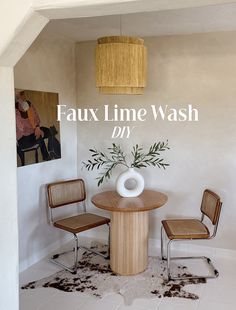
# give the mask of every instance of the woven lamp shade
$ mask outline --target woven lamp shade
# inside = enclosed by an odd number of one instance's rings
[[[111,37],[107,37],[99,38],[96,48],[96,87],[98,87],[100,93],[107,94],[142,94],[146,85],[147,52],[143,39],[124,36],[113,36]]]

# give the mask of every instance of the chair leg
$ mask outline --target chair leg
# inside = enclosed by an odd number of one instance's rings
[[[78,248],[79,250],[78,242],[78,238],[76,234],[74,234],[74,248],[71,250],[65,251],[61,253],[55,254],[50,258],[50,262],[51,262],[64,269],[74,274],[77,270],[78,258]],[[74,265],[71,267],[67,266],[64,264],[58,261],[57,258],[70,252],[74,252]]]
[[[78,257],[78,238],[76,234],[74,234],[75,245],[74,250],[74,266],[73,268],[75,273],[77,271]]]
[[[169,260],[174,260],[195,259],[199,259],[204,260],[207,264],[210,270],[210,275],[203,275],[185,276],[175,277],[171,275],[170,271],[169,274],[169,280],[179,280],[198,279],[211,279],[216,278],[219,276],[219,272],[218,271],[214,266],[210,258],[209,258],[205,256],[196,256],[192,257],[173,257]]]
[[[108,249],[107,254],[104,254],[100,252],[90,248],[84,246],[80,246],[80,248],[82,248],[86,250],[102,257],[106,259],[109,259],[110,257],[110,225],[108,222],[107,226],[108,225],[109,232],[108,237]]]
[[[38,163],[38,149],[36,147],[35,152],[35,163]]]
[[[171,256],[170,258],[171,255],[171,244],[172,240],[169,240],[167,244],[167,279],[168,281],[171,280],[170,265]]]
[[[198,279],[210,279],[215,278],[219,276],[219,273],[214,266],[209,258],[205,256],[190,256],[180,257],[171,257],[171,243],[174,241],[182,241],[180,240],[169,240],[167,244],[167,279],[168,281],[173,280],[179,280]],[[171,275],[170,264],[172,260],[184,260],[186,259],[200,259],[205,260],[205,261],[208,265],[211,272],[211,274],[209,275],[203,275],[185,276],[181,276],[175,277]]]
[[[165,259],[163,251],[163,224],[161,227],[161,259],[164,260]]]
[[[21,148],[17,147],[17,152],[20,158],[21,162],[21,166],[24,166],[25,164],[25,159],[24,152],[19,149]]]
[[[98,251],[82,246],[79,247],[78,244],[78,237],[75,233],[74,236],[74,246],[73,250],[65,251],[61,253],[55,254],[50,258],[50,262],[51,262],[66,270],[67,270],[73,274],[77,272],[78,256],[78,249],[81,248],[82,248],[88,251],[96,254],[103,257],[103,258],[108,259],[110,258],[110,226],[108,222],[109,233],[108,236],[108,249],[107,254],[103,254]],[[65,265],[57,260],[60,256],[71,252],[74,252],[74,265],[71,267]]]

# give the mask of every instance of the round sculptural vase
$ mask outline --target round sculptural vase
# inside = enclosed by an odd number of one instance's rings
[[[129,169],[119,175],[116,182],[116,189],[119,195],[123,197],[136,197],[140,195],[143,192],[144,188],[144,180],[142,175],[133,168],[129,168]],[[135,184],[133,188],[127,188],[126,185],[128,181],[133,181]]]

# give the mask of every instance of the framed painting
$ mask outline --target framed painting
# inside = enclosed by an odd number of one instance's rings
[[[16,143],[17,149],[17,167],[58,159],[61,158],[60,129],[59,123],[57,120],[58,93],[39,91],[15,89],[15,100],[16,122],[16,135],[17,139]]]

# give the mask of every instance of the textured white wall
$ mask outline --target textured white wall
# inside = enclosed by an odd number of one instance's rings
[[[0,55],[4,50],[13,38],[17,28],[22,22],[27,15],[29,11],[32,0],[23,0],[19,1],[13,0],[9,0],[11,1],[1,1],[0,8],[0,18],[1,22],[0,35],[1,39],[0,44]]]
[[[18,305],[18,230],[17,223],[16,200],[16,160],[15,137],[15,128],[11,125],[15,123],[13,88],[14,77],[12,68],[0,67],[0,96],[1,100],[0,107],[0,111],[1,119],[0,124],[1,140],[0,163],[0,178],[1,198],[0,207],[1,211],[0,222],[1,231],[0,236],[1,253],[0,258],[1,274],[0,289],[1,293],[0,304],[0,309],[8,310],[17,309]]]
[[[236,181],[235,172],[236,137],[234,133],[236,129],[236,107],[235,103],[236,91],[235,85],[236,67],[236,32],[230,33],[217,33],[197,35],[159,37],[155,38],[146,38],[145,43],[148,49],[148,85],[143,96],[117,96],[99,95],[95,88],[94,69],[94,52],[95,42],[86,42],[77,44],[77,66],[78,108],[99,108],[101,111],[104,104],[108,104],[112,107],[115,103],[121,107],[150,109],[150,104],[167,105],[177,108],[191,104],[199,110],[199,122],[180,122],[156,121],[150,116],[146,122],[134,123],[137,127],[130,139],[119,141],[125,150],[130,150],[131,146],[138,143],[145,148],[157,140],[169,139],[170,151],[164,155],[170,163],[170,167],[164,172],[156,168],[151,168],[140,170],[146,181],[146,187],[156,189],[165,192],[169,198],[168,203],[162,208],[150,213],[150,237],[159,239],[160,219],[167,217],[181,217],[198,216],[201,197],[203,189],[207,187],[214,190],[220,194],[224,203],[218,237],[210,242],[209,246],[223,248],[236,249],[236,244],[234,240],[236,211],[235,209],[236,199],[234,187]],[[109,182],[98,188],[94,179],[98,175],[81,169],[81,162],[87,159],[89,154],[88,149],[94,146],[102,150],[118,140],[111,139],[111,134],[114,123],[104,122],[79,122],[78,127],[78,155],[79,173],[87,180],[90,195],[102,190],[114,187],[114,180],[122,168],[117,168]]]
[[[1,114],[2,118],[1,125],[1,132],[4,132],[1,141],[4,146],[0,153],[1,159],[1,196],[4,208],[4,201],[7,201],[9,207],[5,210],[5,215],[7,219],[11,219],[11,221],[1,221],[1,226],[2,234],[8,235],[8,243],[1,239],[2,252],[1,257],[1,265],[5,267],[1,271],[1,302],[0,306],[5,310],[12,309],[18,309],[18,300],[17,293],[18,289],[17,278],[17,247],[16,194],[16,186],[15,143],[15,137],[14,130],[11,126],[14,122],[12,70],[11,68],[0,68],[0,81],[1,101],[8,104],[8,108],[1,109]],[[25,25],[29,26],[26,20],[29,17],[31,9],[30,7],[32,2],[39,8],[48,6],[48,9],[53,8],[57,5],[57,0],[47,1],[41,1],[21,0],[21,2],[14,0],[0,2],[0,18],[1,22],[0,33],[1,40],[0,45],[0,62],[2,54],[17,37],[18,30]],[[227,152],[224,156],[225,160],[220,159],[219,164],[214,171],[217,180],[220,180],[222,190],[226,187],[227,191],[226,207],[224,213],[232,221],[231,213],[235,216],[232,209],[235,202],[233,194],[234,177],[233,172],[228,172],[230,170],[228,162],[231,162],[231,171],[233,171],[234,165],[234,158],[232,149],[234,141],[230,141],[232,145],[226,145]],[[233,247],[229,225],[227,229],[224,233],[221,233],[223,242],[228,237],[228,242],[224,243],[223,247]],[[231,119],[233,114],[232,107],[232,103],[226,104],[226,111],[222,112],[225,125],[227,116]],[[226,67],[230,67],[231,63],[230,59],[234,57],[230,49],[225,55],[222,51],[218,57],[222,58],[221,63],[228,57],[230,63]],[[25,40],[21,41],[18,47],[23,51],[30,41],[27,33]],[[70,13],[65,9],[62,17],[73,15],[74,8],[72,8]],[[212,165],[215,157],[215,153],[209,152],[207,158],[211,159]],[[182,201],[182,195],[178,198],[175,194],[175,204]],[[225,90],[226,98],[228,98],[232,92],[231,86],[229,84],[229,94]],[[8,177],[8,183],[10,179],[11,186],[6,186],[5,173]],[[90,10],[91,16],[96,13],[97,8],[93,9],[91,5],[92,14]],[[219,81],[221,76],[221,69],[217,70]],[[66,8],[67,4],[63,4],[60,0],[60,6]],[[229,122],[229,131],[233,126],[233,122]],[[217,114],[221,110],[217,104],[216,108]],[[79,138],[84,132],[80,129]],[[72,3],[84,3],[85,1],[78,1]],[[98,2],[95,0],[88,3],[90,4]],[[15,64],[8,62],[9,67]],[[229,38],[229,46],[233,44]],[[106,137],[105,132],[100,138]],[[231,78],[233,73],[229,69]],[[222,126],[221,119],[218,126]],[[112,1],[103,1],[108,4]],[[10,128],[6,133],[5,128]],[[216,95],[220,91],[216,89]],[[216,159],[220,156],[216,153]],[[222,181],[223,175],[226,179]],[[231,233],[235,232],[233,227]],[[1,65],[6,65],[2,61]],[[188,178],[186,184],[189,185]],[[213,119],[210,118],[210,124]],[[206,178],[205,182],[209,184]],[[16,53],[20,53],[15,49]],[[92,103],[89,100],[88,104]],[[222,131],[220,133],[222,138]]]
[[[17,169],[18,181],[18,207],[19,229],[20,263],[20,270],[24,269],[33,263],[39,260],[43,255],[47,254],[46,248],[51,246],[54,242],[59,240],[65,235],[57,232],[48,225],[46,215],[45,192],[45,184],[56,180],[74,177],[77,175],[77,132],[75,123],[70,123],[65,121],[60,124],[61,129],[62,159],[21,167]],[[21,60],[17,64],[14,71],[15,75],[15,88],[55,92],[59,93],[59,104],[66,104],[71,107],[75,107],[76,103],[75,94],[75,54],[74,50],[75,46],[73,42],[68,41],[51,36],[49,37],[43,32],[37,39]]]

